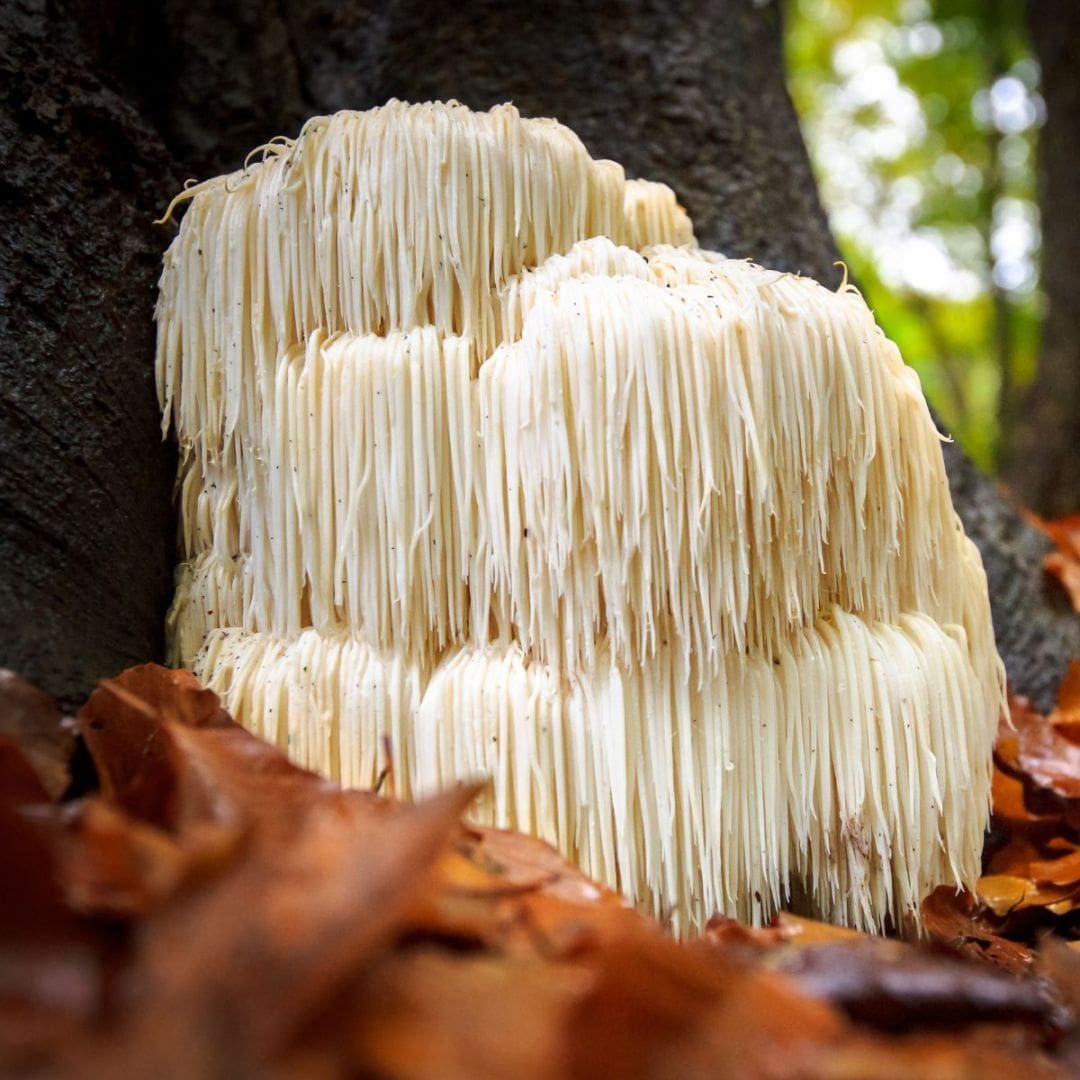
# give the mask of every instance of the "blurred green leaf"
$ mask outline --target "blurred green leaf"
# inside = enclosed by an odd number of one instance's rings
[[[947,426],[979,465],[994,471],[1002,422],[1017,392],[1033,378],[1042,306],[1038,280],[1040,240],[1035,192],[1035,140],[1044,108],[1038,93],[1038,72],[1024,26],[1021,0],[788,0],[786,41],[789,81],[836,238],[853,274],[882,325],[915,369]]]

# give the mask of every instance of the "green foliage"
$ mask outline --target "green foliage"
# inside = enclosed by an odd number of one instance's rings
[[[853,275],[884,328],[919,373],[927,393],[954,434],[978,463],[993,471],[1019,388],[1033,377],[1042,302],[1038,284],[1039,232],[1035,188],[1034,139],[1044,111],[1020,0],[788,0],[786,45],[790,85],[836,237]]]

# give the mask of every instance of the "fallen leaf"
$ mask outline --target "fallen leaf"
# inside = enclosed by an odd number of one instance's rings
[[[0,1071],[91,1078],[131,1074],[177,1077],[224,1075],[454,1077],[728,1076],[883,1078],[902,1075],[1062,1075],[1077,1027],[1052,976],[1032,977],[1032,951],[1000,933],[1075,922],[1071,874],[1080,839],[1071,828],[1069,796],[1036,784],[1024,770],[1027,729],[1043,730],[1044,717],[1022,717],[1001,756],[1003,804],[994,820],[1002,834],[983,884],[1005,916],[971,896],[940,889],[923,905],[926,930],[950,947],[937,952],[783,914],[757,930],[715,918],[698,941],[678,942],[612,891],[591,881],[540,840],[459,821],[474,791],[462,788],[416,806],[340,789],[237,726],[190,676],[147,665],[104,683],[79,716],[103,784],[101,794],[54,807],[16,747],[0,742],[0,775],[12,778],[20,803],[0,799],[0,872],[12,886],[0,892]],[[1020,978],[957,957],[976,957],[1020,973]]]
[[[1043,565],[1045,571],[1060,584],[1068,596],[1074,610],[1080,613],[1080,560],[1075,556],[1066,555],[1059,551],[1049,553],[1044,556]]]
[[[1044,907],[1070,899],[1076,890],[1076,886],[1060,887],[1042,887],[1030,880],[1009,875],[987,875],[980,878],[977,884],[977,896],[997,917],[1004,917],[1012,913],[1035,907]]]
[[[1080,746],[1064,736],[1048,719],[1030,713],[1018,727],[1016,767],[1035,784],[1070,799],[1080,798]]]
[[[1036,518],[1036,522],[1053,540],[1060,551],[1075,558],[1080,559],[1080,513],[1049,520]]]
[[[106,975],[110,946],[108,936],[72,912],[66,903],[51,843],[53,832],[4,801],[0,800],[0,961],[0,1073],[6,1076],[39,1074],[54,1047],[74,1044],[102,1012],[106,994]]]
[[[817,1080],[908,1080],[912,1077],[975,1080],[1000,1077],[1017,1076],[1027,1080],[1069,1080],[1076,1073],[1017,1038],[1014,1031],[973,1036],[959,1041],[954,1034],[914,1039],[892,1039],[887,1042],[857,1037],[840,1043],[826,1056],[814,1063],[812,1074]]]
[[[366,799],[313,804],[289,843],[273,852],[250,844],[210,886],[150,914],[143,924],[144,940],[139,953],[139,993],[128,1006],[124,1041],[105,1040],[78,1051],[103,1075],[122,1071],[125,1062],[138,1060],[143,1075],[170,1075],[176,1061],[192,1062],[191,1071],[199,1075],[253,1075],[261,1072],[270,1059],[285,1052],[318,1018],[400,928],[414,892],[425,888],[436,857],[473,792],[463,789],[413,807],[374,805]]]
[[[747,950],[773,950],[786,947],[801,948],[827,943],[853,943],[874,940],[870,935],[854,930],[779,911],[768,927],[749,927],[734,919],[715,914],[709,921],[702,935],[704,940],[728,952],[746,955]]]
[[[774,917],[772,925],[785,935],[787,941],[802,946],[839,943],[848,944],[873,940],[872,936],[849,928],[830,924],[785,912],[780,912]]]
[[[340,1074],[422,1079],[465,1080],[487,1076],[525,1080],[568,1076],[569,1062],[564,1033],[569,1005],[583,998],[592,980],[588,969],[572,964],[552,964],[534,957],[507,959],[487,953],[462,955],[426,944],[380,962],[352,999],[322,1022],[324,1045],[335,1046],[337,1032],[345,1025],[349,1036],[336,1064]]]
[[[588,904],[607,899],[616,899],[616,894],[599,886],[580,871],[573,867],[548,843],[524,834],[491,828],[472,827],[463,842],[471,864],[488,868],[496,881],[506,888],[533,891],[539,890],[577,904]],[[618,903],[624,903],[619,896]]]
[[[241,835],[233,829],[208,827],[181,844],[168,833],[128,815],[100,799],[91,797],[72,807],[63,821],[63,832],[55,849],[63,863],[61,873],[69,906],[81,914],[130,919],[151,912],[194,877],[214,873],[222,869],[235,852]]]
[[[1016,878],[1030,878],[1029,870],[1032,862],[1040,860],[1041,850],[1036,847],[1026,833],[1018,833],[1011,836],[1006,843],[992,854],[987,862],[986,876],[1001,875]]]
[[[79,726],[96,768],[104,798],[146,821],[169,829],[175,818],[175,777],[168,758],[166,739],[159,702],[166,695],[205,694],[188,672],[170,672],[155,664],[130,669],[115,679],[103,681],[77,715]]]
[[[1075,610],[1080,611],[1080,514],[1069,515],[1055,520],[1046,520],[1028,511],[1029,520],[1048,535],[1053,541],[1057,550],[1046,555],[1043,563],[1045,571],[1063,587]]]
[[[18,806],[49,801],[49,793],[43,785],[40,776],[11,738],[0,735],[0,799],[12,806]]]
[[[72,781],[69,768],[75,745],[75,727],[72,721],[63,717],[51,699],[46,694],[9,670],[0,669],[0,735],[18,749],[37,777],[48,798],[59,799]]]
[[[988,960],[1013,973],[1027,973],[1035,960],[1032,949],[1004,937],[991,926],[980,910],[976,898],[967,892],[957,892],[953,887],[941,886],[924,899],[921,909],[924,929],[931,939],[945,945],[970,958]]]
[[[843,1036],[844,1022],[832,1008],[801,995],[783,978],[730,964],[703,943],[695,947],[681,946],[656,930],[627,922],[623,934],[611,940],[591,958],[595,979],[584,997],[573,1008],[567,1035],[571,1062],[568,1075],[582,1077],[609,1075],[630,1077],[731,1075],[798,1075],[817,1047]]]
[[[1059,886],[1071,886],[1080,888],[1080,849],[1074,849],[1070,853],[1055,859],[1036,861],[1031,862],[1028,868],[1028,872],[1032,880]]]
[[[1031,812],[1025,801],[1025,787],[1022,781],[998,768],[993,771],[991,796],[995,819],[1002,824],[1011,832],[1025,832],[1033,827],[1054,828],[1057,823],[1053,821],[1047,823],[1046,817]]]
[[[905,1031],[920,1028],[960,1027],[974,1023],[1013,1022],[1032,1024],[1051,1031],[1070,1022],[1044,984],[1034,980],[1018,981],[1000,969],[984,964],[974,964],[909,943],[869,938],[861,942],[821,944],[783,953],[772,968],[793,979],[803,993],[840,1007],[850,1018],[882,1030]]]
[[[324,802],[338,803],[353,808],[363,805],[373,807],[385,805],[383,800],[364,792],[344,792],[323,777],[294,765],[280,749],[260,739],[234,723],[209,727],[191,727],[171,721],[161,722],[164,748],[174,785],[174,826],[180,833],[203,824],[235,825],[242,823],[253,829],[258,843],[281,844],[297,826],[310,806]]]

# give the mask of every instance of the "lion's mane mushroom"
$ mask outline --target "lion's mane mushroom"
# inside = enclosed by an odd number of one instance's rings
[[[397,792],[406,796],[486,773],[494,782],[476,817],[542,835],[590,872],[688,929],[716,910],[760,920],[793,896],[826,917],[869,928],[910,915],[933,885],[974,879],[988,810],[990,751],[1003,688],[980,561],[951,507],[937,436],[918,384],[857,294],[697,249],[689,221],[666,186],[626,180],[618,164],[592,160],[572,132],[550,120],[523,120],[510,105],[477,114],[457,104],[393,104],[309,121],[296,141],[271,142],[244,171],[197,185],[165,263],[160,296],[157,371],[163,409],[179,440],[183,561],[169,627],[176,662],[191,663],[246,725],[348,785],[371,785],[384,765],[384,735],[392,748]]]

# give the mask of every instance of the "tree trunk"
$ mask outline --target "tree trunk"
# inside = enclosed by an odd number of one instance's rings
[[[1080,511],[1080,351],[1080,187],[1077,183],[1080,155],[1080,6],[1074,0],[1029,0],[1028,21],[1042,73],[1041,88],[1048,114],[1039,138],[1038,159],[1043,241],[1043,278],[1048,304],[1036,377],[1017,416],[1005,473],[1015,492],[1041,513],[1051,516]]]
[[[160,265],[161,235],[149,222],[173,183],[171,162],[159,137],[134,106],[103,83],[100,71],[89,60],[73,24],[47,15],[45,2],[0,4],[0,266],[0,656],[0,665],[14,668],[66,701],[81,700],[99,678],[162,653],[162,614],[170,592],[174,534],[170,501],[176,457],[160,437],[152,375],[154,286]]]
[[[16,348],[2,392],[37,400],[20,430],[28,445],[26,467],[9,497],[34,527],[0,537],[0,598],[39,619],[0,630],[0,659],[62,693],[75,693],[134,658],[158,655],[166,555],[158,538],[171,527],[170,503],[160,480],[137,482],[137,469],[158,468],[157,426],[149,378],[152,351],[151,294],[157,256],[171,235],[146,224],[163,203],[161,180],[176,190],[184,178],[237,168],[247,150],[276,134],[295,134],[308,115],[344,108],[365,108],[390,98],[455,98],[477,108],[512,99],[526,115],[555,115],[579,133],[593,154],[619,159],[631,173],[669,182],[691,212],[702,245],[835,283],[837,258],[785,87],[777,7],[730,0],[597,4],[470,0],[440,7],[416,0],[344,5],[332,0],[246,0],[230,6],[211,0],[165,0],[159,5],[76,0],[49,26],[43,0],[0,15],[42,62],[32,77],[3,71],[32,105],[15,117],[16,133],[57,126],[63,133],[25,148],[19,189],[32,219],[39,177],[73,177],[56,197],[72,214],[66,231],[51,240],[45,228],[11,246],[0,265],[9,283],[32,281],[43,258],[60,291],[38,310],[48,338],[25,329],[26,298],[4,308]],[[1017,687],[1046,702],[1068,657],[1080,654],[1080,623],[1047,602],[1040,562],[1046,545],[953,447],[946,450],[957,505],[988,564],[1000,646]],[[113,398],[127,407],[125,426],[95,472],[85,477],[76,459],[56,461],[52,445],[62,432],[76,445],[100,429],[96,416],[63,397],[50,404],[57,372],[71,358],[73,383],[89,386],[108,370]],[[73,68],[94,81],[99,98],[124,97],[124,137],[107,148],[79,143],[66,90]],[[69,324],[64,297],[79,294],[93,310],[89,335]],[[103,564],[99,539],[134,532],[144,540]],[[40,508],[33,492],[52,475],[73,500]],[[8,571],[13,558],[58,587],[49,592]],[[91,603],[78,590],[86,578],[96,583]],[[76,500],[83,486],[93,492],[94,508]],[[79,260],[83,247],[96,255],[90,268]],[[126,262],[114,256],[113,248],[133,252]],[[131,622],[121,634],[117,614]]]

